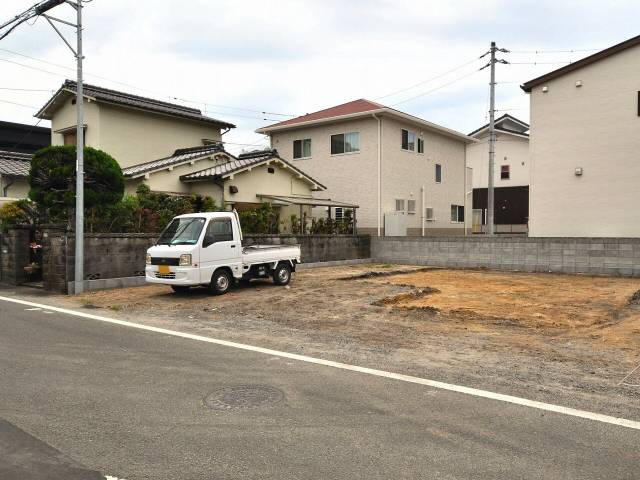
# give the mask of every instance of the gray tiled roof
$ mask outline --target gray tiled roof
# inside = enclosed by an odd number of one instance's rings
[[[32,154],[14,152],[4,151],[0,151],[0,175],[22,178],[26,178],[29,174],[31,163]]]
[[[233,124],[209,117],[203,115],[199,109],[162,101],[150,98],[104,88],[87,84],[83,84],[83,91],[85,95],[107,103],[126,106],[154,112],[161,113],[178,117],[216,124],[222,127],[235,128]],[[77,83],[71,80],[67,80],[52,98],[36,115],[36,117],[45,118],[51,118],[45,112],[61,93],[70,91],[75,92],[77,87]]]
[[[286,165],[290,169],[305,177],[319,187],[325,189],[326,187],[308,175],[280,157],[276,149],[269,149],[260,151],[245,153],[233,158],[228,162],[223,163],[193,173],[182,175],[179,179],[187,181],[192,181],[221,178],[248,167],[262,163],[269,160],[276,159]]]
[[[221,144],[212,144],[203,146],[179,149],[175,151],[173,155],[160,159],[151,161],[136,165],[131,166],[123,169],[123,175],[127,177],[131,177],[166,168],[182,163],[207,157],[215,153],[221,152],[227,154],[224,150]]]

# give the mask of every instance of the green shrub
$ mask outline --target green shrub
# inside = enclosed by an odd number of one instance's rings
[[[279,226],[278,212],[268,203],[262,203],[259,207],[252,209],[242,211],[238,213],[243,232],[250,234],[273,234],[278,233],[278,224]]]

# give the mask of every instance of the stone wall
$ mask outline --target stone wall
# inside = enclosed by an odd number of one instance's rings
[[[518,236],[500,236],[492,237],[479,236],[459,237],[372,237],[371,253],[374,260],[389,263],[399,263],[464,268],[486,268],[517,271],[574,273],[640,277],[640,238],[534,238]]]
[[[146,250],[154,244],[158,234],[136,234],[114,233],[112,234],[86,234],[84,240],[84,281],[92,281],[117,278],[144,277]],[[73,232],[69,232],[62,228],[48,226],[43,229],[43,281],[45,290],[67,293],[69,283],[75,280],[75,238]]]
[[[243,245],[265,244],[270,245],[282,245],[301,244],[301,263],[312,263],[371,258],[371,237],[367,235],[281,235],[244,235]]]
[[[29,244],[31,227],[27,225],[25,226],[18,225],[9,227],[0,233],[0,281],[7,284],[16,285],[26,282],[28,278],[24,269],[30,262],[30,249]]]

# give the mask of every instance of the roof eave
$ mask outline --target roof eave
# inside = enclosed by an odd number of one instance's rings
[[[414,116],[388,107],[382,108],[338,116],[278,126],[265,127],[255,130],[256,133],[264,134],[268,134],[272,132],[296,129],[304,127],[337,122],[381,114],[388,114],[408,120],[414,123],[417,123],[425,127],[442,134],[465,141],[467,143],[475,143],[476,140],[463,133],[432,123]]]
[[[565,66],[547,73],[541,76],[524,83],[520,87],[525,93],[530,93],[533,88],[544,83],[594,63],[600,60],[616,54],[622,51],[635,46],[640,45],[640,35],[617,44]]]

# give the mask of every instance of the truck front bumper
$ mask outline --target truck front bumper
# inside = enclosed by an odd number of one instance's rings
[[[169,273],[160,273],[157,265],[147,265],[145,270],[146,276],[146,282],[160,284],[173,285],[192,286],[200,284],[200,273],[198,268],[192,267],[179,267],[173,266],[169,267]]]

